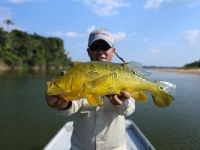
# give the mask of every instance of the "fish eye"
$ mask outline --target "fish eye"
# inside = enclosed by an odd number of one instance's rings
[[[159,90],[163,90],[163,87],[162,86],[158,87],[161,89]]]
[[[66,73],[66,71],[63,71],[59,73],[59,76],[64,76]]]

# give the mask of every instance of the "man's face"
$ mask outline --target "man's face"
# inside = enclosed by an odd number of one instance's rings
[[[105,41],[101,40],[98,40],[96,41],[90,46],[88,50],[88,54],[92,62],[93,61],[109,61],[109,63],[112,59],[113,55],[115,52],[115,48],[110,47]]]

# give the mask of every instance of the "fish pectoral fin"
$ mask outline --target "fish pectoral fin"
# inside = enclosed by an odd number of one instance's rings
[[[93,95],[89,95],[87,98],[89,104],[93,106],[95,106],[99,105],[101,108],[103,105],[103,100],[99,97],[101,96]]]
[[[68,93],[64,93],[57,95],[59,97],[67,101],[77,99],[79,95],[80,91],[81,90],[77,90],[77,91],[70,92]]]
[[[136,91],[138,92],[134,92],[130,95],[136,100],[141,102],[145,102],[149,99],[148,98],[147,94],[142,91]]]
[[[97,79],[92,81],[91,83],[95,86],[96,86],[105,82],[112,80],[112,78],[114,75],[114,73],[109,73],[111,74],[107,74]]]

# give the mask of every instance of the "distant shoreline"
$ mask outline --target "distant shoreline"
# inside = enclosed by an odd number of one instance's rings
[[[145,68],[147,69],[156,71],[161,72],[173,72],[178,73],[191,74],[195,74],[200,75],[200,68],[192,69],[177,68]]]

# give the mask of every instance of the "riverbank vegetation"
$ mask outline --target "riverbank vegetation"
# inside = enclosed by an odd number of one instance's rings
[[[182,73],[191,74],[195,74],[200,75],[200,59],[199,61],[195,61],[191,63],[189,63],[181,67],[147,67],[147,69],[158,71],[165,72],[169,72]]]
[[[195,61],[191,63],[189,63],[184,65],[184,68],[200,68],[200,60],[196,61]]]
[[[63,40],[59,38],[51,37],[46,37],[39,35],[35,33],[34,34],[30,34],[26,32],[18,30],[13,30],[9,32],[8,31],[4,31],[3,28],[0,28],[0,71],[7,70],[44,70],[61,69],[66,66],[71,62],[71,60],[68,56],[64,48]]]

